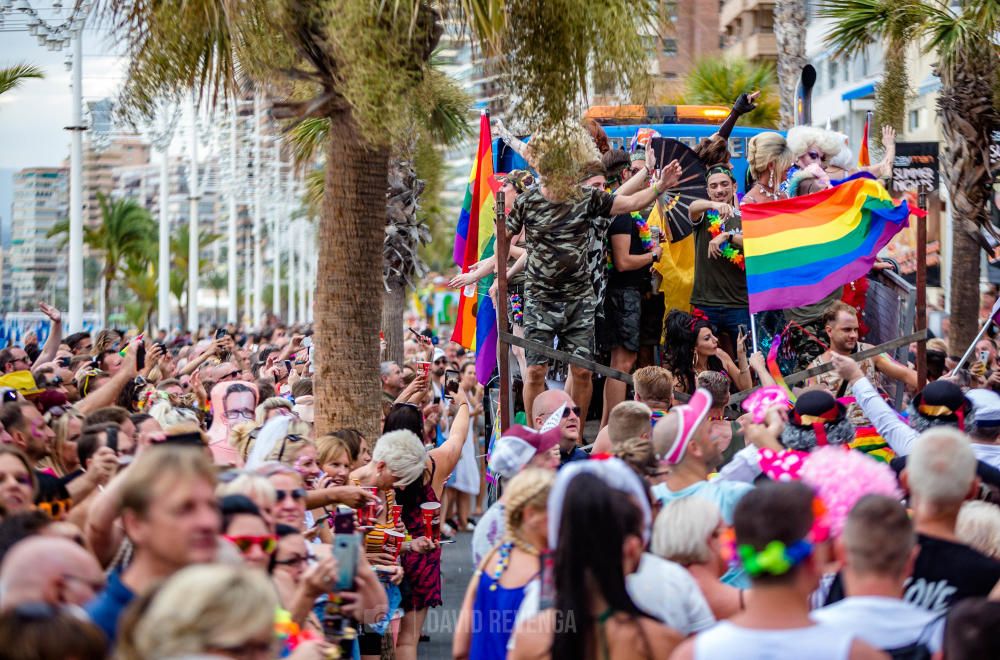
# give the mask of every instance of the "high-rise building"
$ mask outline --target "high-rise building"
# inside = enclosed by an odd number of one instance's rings
[[[774,10],[775,2],[771,0],[723,0],[719,9],[719,29],[721,33],[723,55],[741,57],[754,61],[765,61],[774,62],[777,58],[777,47],[774,32]],[[695,3],[699,5],[716,3],[702,1]]]
[[[129,136],[117,137],[107,141],[88,134],[84,143],[83,162],[84,224],[91,227],[98,226],[101,222],[101,212],[97,194],[101,193],[109,197],[114,187],[113,172],[115,168],[145,165],[150,162],[150,145],[138,136]]]
[[[662,0],[660,19],[663,24],[661,31],[662,37],[653,37],[656,46],[652,50],[651,68],[657,93],[673,93],[698,59],[717,55],[720,51],[719,22],[720,12],[719,3],[702,0]]]
[[[14,196],[12,208],[12,237],[10,255],[11,297],[10,305],[13,310],[35,309],[38,300],[56,301],[56,290],[65,286],[66,271],[65,252],[58,247],[63,239],[58,237],[48,238],[47,234],[54,225],[68,216],[68,169],[56,167],[37,167],[19,170],[14,176]]]

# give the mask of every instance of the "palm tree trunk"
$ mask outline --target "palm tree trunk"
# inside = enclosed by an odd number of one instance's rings
[[[110,303],[110,293],[113,281],[113,273],[108,273],[106,269],[104,279],[104,284],[102,290],[102,300],[101,309],[103,314],[102,325],[104,328],[108,328],[108,319],[110,315],[110,311],[109,307]]]
[[[316,433],[321,435],[345,426],[358,428],[368,438],[377,438],[381,411],[378,373],[382,286],[382,251],[388,159],[387,151],[365,143],[349,111],[332,114],[327,149],[324,196],[317,237],[319,246],[315,301],[316,335]]]
[[[885,58],[885,67],[882,80],[876,83],[874,123],[872,127],[873,136],[878,144],[882,147],[881,130],[874,129],[886,125],[892,126],[900,136],[903,132],[906,109],[906,103],[910,93],[907,66],[906,50],[908,44],[903,41],[886,41],[886,53],[891,55]]]
[[[777,69],[780,97],[780,127],[786,130],[795,125],[795,94],[802,69],[807,62],[805,55],[806,25],[806,9],[804,0],[776,0],[774,8],[774,29],[777,51]]]
[[[989,167],[989,135],[999,118],[991,102],[991,58],[968,53],[953,67],[941,67],[939,71],[943,87],[938,100],[938,108],[941,115],[944,146],[941,156],[941,171],[948,189],[951,202],[953,253],[952,260],[949,348],[952,354],[961,354],[968,346],[978,331],[980,307],[980,247],[976,237],[981,227],[988,227],[990,223],[986,203],[990,180]]]
[[[381,325],[387,345],[383,359],[394,361],[401,365],[404,357],[403,345],[406,337],[403,326],[404,318],[406,291],[405,283],[397,278],[388,283],[390,290],[383,295],[382,308],[382,320]]]

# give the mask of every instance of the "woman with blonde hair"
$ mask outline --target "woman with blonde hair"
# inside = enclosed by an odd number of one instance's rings
[[[518,473],[509,483],[505,492],[505,533],[502,542],[484,558],[471,578],[459,616],[452,652],[453,658],[506,659],[508,639],[512,633],[515,616],[524,598],[526,588],[539,574],[542,568],[540,554],[548,545],[547,527],[548,523],[547,502],[555,477],[552,471],[539,468],[527,468]],[[507,625],[476,625],[477,621],[498,621]]]
[[[683,566],[694,579],[717,620],[730,618],[744,609],[747,595],[745,591],[721,582],[720,579],[727,569],[727,562],[722,556],[722,539],[724,524],[719,508],[711,501],[695,496],[672,500],[658,514],[654,525],[651,548],[656,555]]]
[[[275,633],[275,613],[279,604],[275,590],[265,573],[248,568],[214,564],[191,566],[180,571],[164,583],[150,600],[141,618],[136,621],[131,638],[135,658],[163,658],[213,655],[226,658],[275,657],[278,651]],[[323,648],[322,642],[309,642],[315,647]]]
[[[794,161],[794,155],[783,136],[774,132],[763,132],[748,140],[747,151],[748,172],[754,183],[743,198],[742,203],[762,203],[787,198],[787,193],[779,189]]]
[[[960,542],[964,543],[976,550],[994,559],[1000,559],[1000,506],[984,501],[967,501],[962,506],[958,515],[955,532]]]
[[[40,468],[44,469],[49,468],[57,477],[64,477],[80,468],[80,463],[77,451],[77,442],[81,436],[84,423],[84,415],[73,408],[66,408],[60,416],[52,422],[51,426],[55,434],[50,456],[39,463]]]
[[[277,415],[282,415],[293,416],[293,406],[291,402],[284,398],[275,396],[266,399],[258,405],[255,411],[255,419],[257,427],[262,427],[268,421]]]

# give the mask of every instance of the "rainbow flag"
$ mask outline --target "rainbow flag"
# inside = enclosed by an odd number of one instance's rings
[[[865,275],[874,263],[877,254],[908,222],[909,210],[905,201],[897,206],[883,186],[871,178],[854,178],[830,189],[807,195],[773,202],[745,205],[741,207],[750,313],[783,309],[816,303],[839,287]]]
[[[477,155],[471,171],[461,213],[457,224],[454,251],[455,263],[466,273],[474,263],[493,256],[495,237],[495,194],[499,189],[499,183],[494,176],[492,142],[488,115],[483,111],[480,121],[480,134]],[[484,385],[488,382],[497,362],[498,327],[496,310],[488,292],[495,276],[490,275],[476,284],[463,288],[460,295],[458,312],[452,340],[476,352],[477,381]]]
[[[869,139],[869,133],[871,120],[873,113],[872,111],[868,111],[866,115],[866,119],[864,127],[862,140],[858,158],[858,167],[870,167]]]

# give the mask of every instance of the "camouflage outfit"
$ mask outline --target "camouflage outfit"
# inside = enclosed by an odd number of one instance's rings
[[[555,337],[559,337],[559,349],[585,359],[592,359],[596,303],[590,252],[594,233],[604,236],[610,224],[613,195],[600,190],[581,187],[574,197],[560,203],[548,201],[537,187],[519,195],[506,221],[507,231],[513,235],[525,228],[525,244],[528,254],[526,269],[524,320],[525,338],[551,346]],[[546,364],[547,358],[530,350],[525,352],[528,364],[535,365]]]

